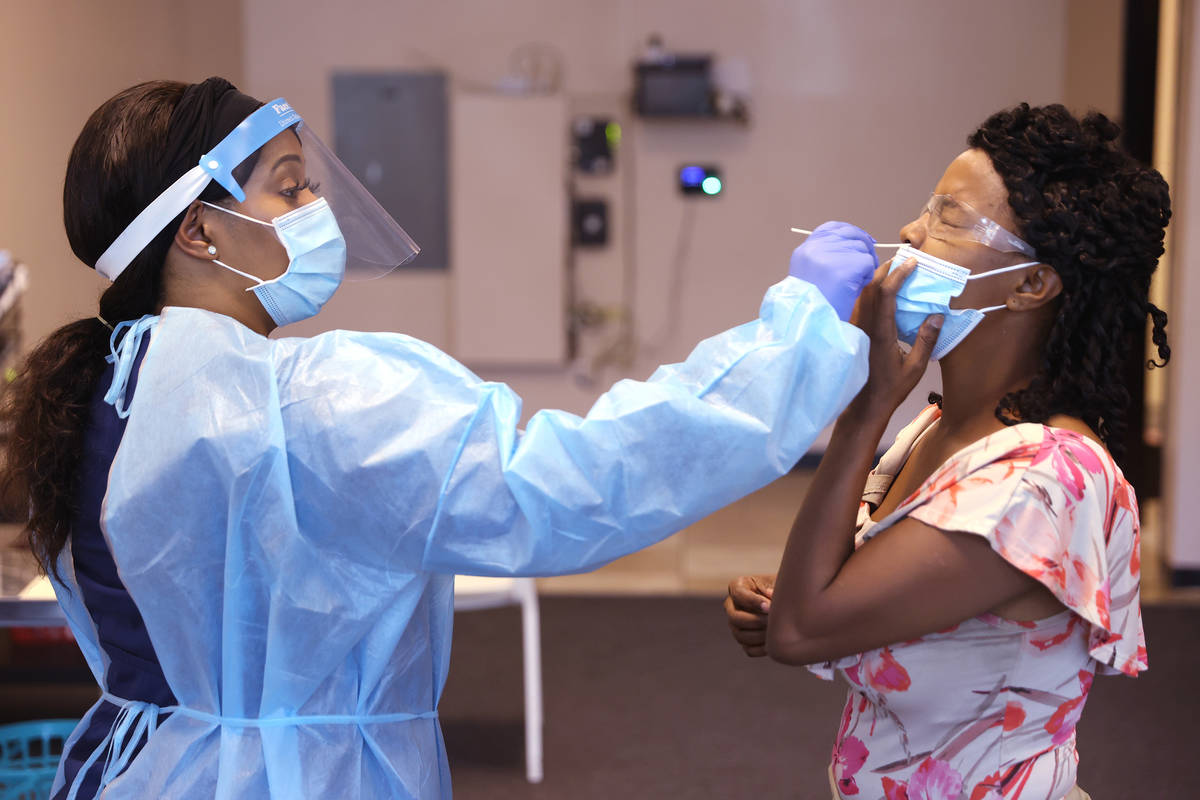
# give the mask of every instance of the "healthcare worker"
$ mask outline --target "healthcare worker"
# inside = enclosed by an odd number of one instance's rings
[[[483,381],[434,347],[404,335],[337,331],[306,339],[267,339],[273,328],[314,315],[344,278],[376,277],[412,257],[417,248],[283,99],[262,104],[215,77],[196,85],[150,82],[123,91],[92,114],[74,147],[67,168],[63,216],[75,255],[111,281],[96,316],[58,329],[30,355],[8,398],[5,497],[17,497],[29,514],[29,536],[103,693],[67,743],[53,794],[57,798],[445,798],[451,785],[435,710],[448,668],[454,574],[545,575],[585,571],[652,543],[787,472],[866,380],[867,337],[843,320],[877,264],[869,236],[840,222],[827,225],[793,255],[793,271],[822,285],[790,277],[768,290],[758,320],[706,340],[683,363],[660,368],[647,382],[620,381],[582,418],[558,411],[540,411],[519,431],[520,401],[505,385]]]

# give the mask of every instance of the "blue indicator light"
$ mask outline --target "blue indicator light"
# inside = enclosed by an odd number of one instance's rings
[[[700,186],[705,180],[707,176],[706,171],[703,167],[692,165],[682,167],[680,171],[680,179],[683,184],[687,186]]]

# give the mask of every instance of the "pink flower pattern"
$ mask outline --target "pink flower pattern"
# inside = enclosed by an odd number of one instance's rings
[[[962,776],[947,762],[927,757],[920,765],[909,781],[909,800],[957,800],[962,789],[963,783]]]
[[[864,654],[861,661],[852,668],[853,673],[847,677],[857,685],[866,685],[880,692],[903,691],[907,690],[911,684],[911,680],[905,669],[896,660],[887,646]]]
[[[858,546],[896,520],[908,515],[935,527],[986,537],[996,553],[1049,588],[1067,611],[1040,621],[1012,621],[985,614],[923,637],[809,668],[824,678],[838,671],[852,685],[833,752],[833,772],[840,794],[899,800],[1038,800],[1065,794],[1075,778],[1075,732],[1096,672],[1135,675],[1148,667],[1140,611],[1140,532],[1134,492],[1101,446],[1073,431],[1023,423],[1003,430],[958,451],[887,519],[867,525],[870,507],[861,508]],[[932,406],[911,427],[926,428],[937,420],[940,413]]]
[[[963,786],[962,777],[948,762],[926,757],[920,764],[907,783],[898,782],[886,777],[881,781],[885,800],[896,798],[904,800],[958,800]]]
[[[832,756],[832,771],[840,792],[844,795],[851,796],[858,794],[859,790],[854,777],[865,762],[869,753],[861,740],[849,734],[852,708],[849,702],[843,712],[843,718]]]
[[[1060,704],[1054,713],[1044,725],[1045,730],[1052,735],[1052,742],[1057,746],[1069,740],[1074,736],[1075,728],[1081,716],[1084,703],[1093,681],[1093,676],[1091,672],[1082,669],[1079,674],[1081,693],[1077,696],[1067,700]]]
[[[859,771],[865,762],[868,755],[868,751],[862,741],[853,736],[848,736],[839,741],[833,757],[833,772],[840,791],[845,795],[855,795],[860,792],[853,776]]]

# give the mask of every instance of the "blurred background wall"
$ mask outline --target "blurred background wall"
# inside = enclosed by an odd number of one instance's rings
[[[219,0],[198,4],[172,0],[0,0],[0,168],[0,242],[32,270],[22,323],[26,347],[65,321],[93,312],[102,281],[74,260],[61,229],[61,190],[67,152],[87,116],[103,99],[140,80],[163,77],[192,81],[220,73],[260,99],[286,96],[329,143],[336,143],[334,75],[419,73],[445,76],[448,97],[450,251],[443,268],[415,266],[374,282],[345,285],[322,316],[284,332],[309,334],[332,326],[400,331],[422,338],[463,358],[484,377],[509,382],[525,399],[527,413],[548,406],[583,413],[604,387],[620,377],[644,378],[656,364],[682,359],[698,339],[753,317],[764,288],[779,279],[799,238],[788,229],[834,219],[852,220],[886,243],[913,216],[970,131],[991,112],[1024,100],[1122,116],[1126,4],[1117,0],[1014,0],[1010,2],[779,0],[612,0],[411,1]],[[546,97],[560,110],[537,119],[605,118],[621,126],[612,173],[588,176],[561,162],[571,131],[552,130],[547,175],[564,183],[560,194],[531,191],[547,174],[476,190],[453,166],[463,147],[503,163],[535,158],[514,127],[454,126],[472,97],[512,97],[532,69],[553,74]],[[1172,283],[1163,278],[1175,354],[1165,382],[1157,383],[1155,432],[1165,446],[1164,521],[1172,530],[1168,556],[1184,576],[1200,573],[1200,539],[1183,499],[1196,471],[1200,431],[1186,411],[1200,370],[1187,342],[1194,341],[1200,285],[1177,269]],[[631,112],[633,65],[655,33],[667,52],[710,54],[718,83],[745,100],[748,120],[646,120]],[[1197,110],[1195,19],[1187,2],[1172,31],[1180,46],[1171,141],[1194,142]],[[564,241],[550,277],[521,272],[556,246],[525,230],[486,229],[488,202],[496,209],[545,203],[547,235]],[[569,247],[567,214],[570,196],[604,200],[608,206],[609,243],[599,248]],[[544,357],[524,363],[472,357],[469,338],[502,341],[520,332],[546,344]],[[718,165],[725,187],[716,198],[683,198],[677,171],[685,163]],[[1178,257],[1190,262],[1200,231],[1200,210],[1183,195],[1172,227]],[[1176,194],[1198,167],[1190,149],[1178,147]],[[894,421],[910,419],[938,378],[933,370]],[[474,196],[482,227],[455,226],[455,213]],[[548,132],[529,114],[529,142]],[[482,241],[486,256],[454,257]]]

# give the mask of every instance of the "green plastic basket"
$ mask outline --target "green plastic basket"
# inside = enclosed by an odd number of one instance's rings
[[[0,800],[44,800],[48,798],[65,742],[78,724],[78,720],[41,720],[0,725]]]

